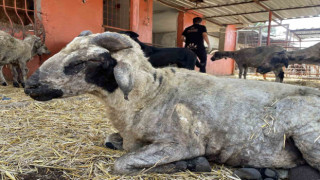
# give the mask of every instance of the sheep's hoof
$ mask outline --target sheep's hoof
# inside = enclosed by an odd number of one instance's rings
[[[119,150],[110,142],[106,142],[105,145],[107,148],[115,150]]]
[[[240,178],[242,179],[253,180],[278,180],[279,178],[278,173],[275,171],[271,169],[265,168],[258,169],[254,168],[241,168],[237,170],[233,173],[236,175]]]
[[[264,180],[278,180],[279,178],[278,173],[274,170],[268,168],[264,168],[260,170],[262,176]]]
[[[8,85],[5,81],[4,83],[3,81],[2,86],[7,86]]]
[[[20,87],[19,84],[20,83],[14,82],[13,81],[13,86],[19,88]]]
[[[262,177],[260,173],[257,169],[253,168],[241,168],[237,170],[234,173],[234,175],[237,175],[240,179],[255,180],[262,180]]]
[[[308,180],[316,180],[320,179],[320,176],[319,171],[318,171],[310,166],[308,165],[302,165],[304,166],[300,166],[290,169],[289,172],[289,179],[292,180],[299,180],[303,179]]]
[[[123,150],[123,139],[119,133],[114,133],[107,136],[107,137],[105,141],[105,146],[110,149],[117,150]]]
[[[187,169],[193,172],[211,172],[211,167],[208,161],[205,157],[199,157],[195,158],[191,160],[187,160]]]

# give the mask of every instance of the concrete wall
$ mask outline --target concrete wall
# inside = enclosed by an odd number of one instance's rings
[[[233,60],[229,58],[226,60],[222,59],[222,60],[211,61],[210,58],[213,56],[208,56],[207,67],[207,73],[217,75],[229,75],[233,74],[234,66],[234,60]],[[223,46],[225,51],[233,51],[235,50],[236,40],[236,29],[235,25],[228,25],[225,29],[225,35],[221,34],[220,36],[224,37],[224,41]],[[220,39],[220,44],[221,42],[221,37]]]
[[[143,42],[150,43],[152,43],[152,29],[153,21],[152,23],[153,15],[153,1],[151,0],[131,0],[131,13],[132,11],[130,23],[131,27],[131,30],[139,34],[140,35],[139,40]]]
[[[158,45],[160,45],[164,47],[176,47],[176,43],[177,35],[176,31],[174,31],[172,32],[155,33],[153,33],[153,44]]]

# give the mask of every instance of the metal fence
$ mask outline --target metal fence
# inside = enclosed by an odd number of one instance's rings
[[[44,27],[41,20],[41,12],[37,11],[37,6],[36,1],[30,0],[0,0],[0,30],[5,31],[18,38],[23,39],[28,34],[33,34],[42,38],[43,41],[45,41],[45,32]]]
[[[129,0],[104,0],[103,3],[103,25],[106,31],[128,31],[130,28],[130,9],[131,1]]]

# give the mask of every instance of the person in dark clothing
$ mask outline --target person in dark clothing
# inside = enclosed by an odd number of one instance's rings
[[[202,22],[202,18],[198,17],[197,17],[193,19],[193,25],[186,28],[182,34],[182,40],[185,41],[185,48],[188,48],[194,52],[198,57],[200,61],[200,72],[206,73],[206,68],[207,54],[206,49],[204,45],[205,40],[208,46],[208,51],[211,50],[210,43],[208,38],[207,31],[206,27],[200,24]]]

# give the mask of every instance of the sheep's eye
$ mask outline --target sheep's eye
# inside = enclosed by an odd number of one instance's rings
[[[74,61],[72,62],[64,68],[64,73],[67,75],[73,75],[79,73],[83,68],[84,70],[85,65],[85,61],[78,60],[80,61]]]

